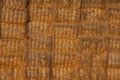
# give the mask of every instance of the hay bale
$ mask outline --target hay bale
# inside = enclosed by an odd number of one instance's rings
[[[76,9],[66,8],[59,7],[61,8],[58,8],[56,13],[55,16],[55,21],[59,23],[75,23],[79,22],[80,18],[80,9]]]
[[[1,20],[0,21],[8,23],[19,23],[19,24],[27,22],[26,21],[26,10],[24,9],[21,10],[12,8],[2,8],[1,15],[2,13]]]
[[[49,23],[53,21],[53,9],[49,7],[39,7],[37,8],[31,8],[29,9],[30,15],[30,21],[41,22],[49,22]]]
[[[25,35],[24,37],[25,33],[25,29],[24,26],[26,25],[22,24],[17,24],[5,23],[1,23],[1,29],[2,29],[1,33],[1,37],[4,38],[11,38],[20,39],[24,39]]]
[[[26,7],[26,4],[27,0],[18,0],[20,1],[16,0],[3,0],[3,3],[4,7],[15,8],[21,9]]]

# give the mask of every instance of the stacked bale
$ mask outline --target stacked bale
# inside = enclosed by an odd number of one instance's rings
[[[78,57],[77,50],[76,38],[77,36],[78,26],[80,14],[80,0],[58,0],[56,10],[54,22],[53,25],[54,23],[54,32],[53,36],[52,53],[52,79],[55,80],[77,80],[79,75],[78,74],[78,60],[77,55]]]
[[[27,57],[25,58],[27,58],[26,62],[27,64],[26,68],[27,72],[27,80],[49,80],[50,78],[50,70],[51,72],[50,68],[51,56],[51,52],[52,36],[51,38],[52,34],[52,29],[53,25],[52,27],[53,19],[53,10],[55,2],[55,0],[29,0],[28,11],[29,20],[28,24],[27,29],[28,40],[27,38],[28,44]]]
[[[80,55],[79,56],[79,60],[80,64],[79,65],[79,71],[81,80],[106,80],[107,74],[107,69],[106,71],[107,64],[106,59],[107,61],[107,47],[108,41],[107,37],[108,33],[108,24],[106,12],[106,3],[102,1],[105,1],[103,0],[82,0],[81,9],[81,20],[79,28],[79,32],[78,41],[79,42],[78,49]]]
[[[20,65],[24,63],[25,45],[24,35],[25,31],[25,25],[24,25],[26,21],[26,10],[25,8],[26,4],[26,0],[0,0],[1,1],[0,3],[2,3],[1,8],[1,12],[0,23],[1,33],[0,38],[1,36],[0,43],[0,80],[15,80],[20,79],[18,80],[23,80],[24,78],[23,69],[24,71],[24,65]]]
[[[120,1],[118,0],[107,0],[107,13],[109,16],[108,21],[109,19],[109,37],[108,35],[109,39],[109,49],[108,47],[109,51],[108,64],[108,70],[107,68],[108,74],[108,80],[119,80],[120,78],[120,66],[119,68],[120,64]]]

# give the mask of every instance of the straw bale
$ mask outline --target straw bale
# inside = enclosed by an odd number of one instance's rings
[[[52,32],[53,29],[52,24],[47,23],[43,23],[42,21],[42,23],[38,22],[30,22],[28,28],[29,34],[33,34],[31,33],[35,34],[36,33],[37,34],[50,35],[54,32]]]
[[[74,42],[77,42],[73,39],[74,40],[66,39],[63,38],[63,39],[56,38],[54,39],[53,48],[53,52],[58,52],[65,53],[76,52],[76,43]]]
[[[19,55],[17,56],[22,55],[24,54],[25,46],[25,41],[23,40],[7,39],[0,39],[0,55]]]
[[[49,38],[47,38],[43,36],[44,37],[42,37],[39,39],[29,39],[28,42],[28,48],[30,49],[43,50],[48,50],[46,51],[50,50],[50,42]]]
[[[107,14],[108,12],[109,18],[107,18],[111,21],[109,22],[120,22],[119,19],[120,21],[120,9],[118,8],[108,8]]]
[[[112,7],[114,7],[119,8],[120,6],[120,0],[106,0],[107,4],[107,6]]]
[[[98,38],[105,38],[108,34],[108,26],[107,28],[108,24],[108,23],[103,22],[105,23],[101,22],[102,23],[98,22],[91,22],[93,23],[89,22],[85,22],[83,21],[79,26],[79,37],[85,37],[96,38],[100,39]]]
[[[25,23],[26,21],[26,10],[25,9],[21,10],[21,9],[7,8],[2,8],[1,15],[2,13],[1,20],[0,21],[8,23],[20,23],[18,24],[22,23]]]
[[[108,80],[119,80],[120,78],[119,73],[120,75],[120,68],[108,68],[107,72],[108,78]]]
[[[3,7],[16,8],[21,9],[26,7],[26,4],[27,0],[2,0],[3,2],[4,7],[3,5]]]
[[[58,8],[56,13],[55,14],[55,22],[66,23],[78,23],[80,19],[80,9],[76,9],[66,8],[60,8],[62,7]]]
[[[1,29],[2,29],[1,33],[1,37],[4,38],[9,38],[12,39],[10,38],[20,39],[24,39],[25,29],[25,25],[23,24],[17,24],[5,23],[1,23]]]
[[[77,73],[75,68],[68,67],[66,66],[67,67],[61,66],[57,66],[59,67],[55,67],[51,70],[53,70],[53,78],[51,79],[56,80],[77,80],[77,76],[76,73]]]
[[[26,79],[33,80],[49,80],[49,75],[50,77],[49,72],[50,72],[48,67],[41,67],[29,66],[31,67],[27,67],[26,72]]]
[[[73,67],[77,65],[77,60],[78,60],[77,56],[79,56],[75,53],[52,53],[52,66],[54,67],[60,65],[68,66]]]
[[[50,53],[47,51],[37,50],[29,49],[27,55],[28,55],[27,60],[27,65],[30,66],[35,66],[38,67],[36,66],[41,67],[48,67],[49,69],[50,63]]]
[[[62,24],[64,25],[59,24],[55,24],[54,27],[54,37],[56,38],[60,38],[73,39],[77,36],[77,33],[78,25],[74,24]]]
[[[30,16],[30,21],[34,21],[39,22],[37,21],[42,22],[50,22],[48,23],[52,22],[53,18],[53,9],[49,7],[39,7],[37,8],[30,8],[29,10],[30,14],[29,12]]]
[[[81,10],[81,19],[82,21],[86,21],[91,22],[89,21],[93,22],[97,22],[95,21],[101,22],[103,19],[105,22],[106,16],[107,18],[106,11],[104,9],[95,7],[83,7]]]
[[[107,78],[107,73],[106,75],[107,71],[105,67],[92,67],[92,68],[91,72],[92,70],[91,75],[91,79],[94,80],[106,80]]]

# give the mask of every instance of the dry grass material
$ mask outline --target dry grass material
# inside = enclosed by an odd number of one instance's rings
[[[120,80],[120,0],[0,0],[0,80]]]

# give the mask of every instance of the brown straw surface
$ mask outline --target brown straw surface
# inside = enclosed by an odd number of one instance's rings
[[[0,80],[120,80],[120,0],[0,0]]]

